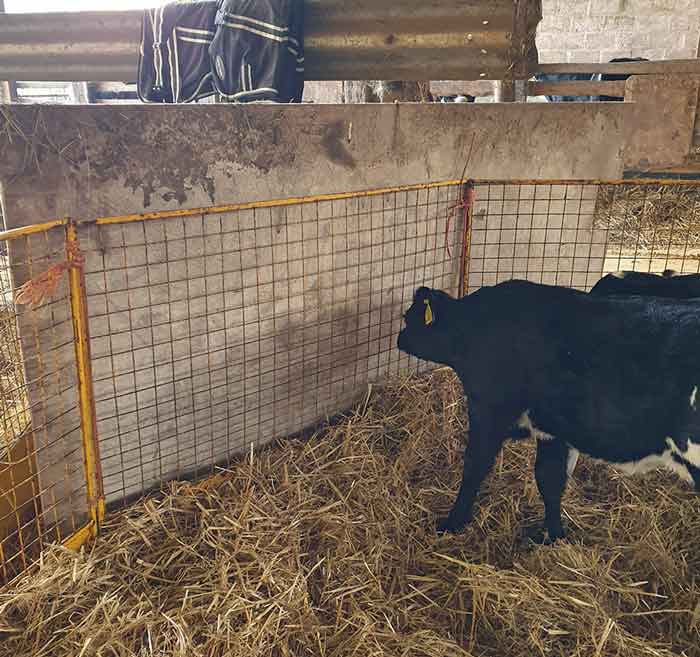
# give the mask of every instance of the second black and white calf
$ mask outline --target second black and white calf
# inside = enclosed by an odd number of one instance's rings
[[[419,287],[405,316],[406,325],[399,335],[397,348],[416,357],[452,367],[460,378],[469,402],[470,430],[460,491],[448,517],[440,523],[440,530],[458,531],[471,520],[474,498],[507,437],[537,437],[536,481],[545,504],[545,525],[551,541],[564,536],[560,506],[569,468],[578,451],[606,461],[625,472],[640,473],[663,466],[700,488],[700,300],[588,295],[574,290],[512,280],[457,300],[440,291]]]
[[[634,295],[655,296],[682,299],[700,297],[700,274],[677,275],[671,270],[667,270],[661,275],[652,273],[629,271],[623,271],[609,274],[600,279],[590,291],[591,295]]]

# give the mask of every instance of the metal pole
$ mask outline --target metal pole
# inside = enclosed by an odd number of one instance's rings
[[[10,103],[17,102],[17,86],[15,81],[11,81],[0,81],[0,103]],[[5,12],[4,0],[0,0],[0,14],[4,14]]]
[[[73,321],[81,419],[87,499],[90,516],[90,535],[97,536],[104,515],[105,506],[101,468],[97,437],[95,404],[91,366],[89,330],[84,269],[79,244],[76,222],[69,220],[66,226],[66,251],[68,260],[74,265],[69,269],[69,282],[72,317]]]

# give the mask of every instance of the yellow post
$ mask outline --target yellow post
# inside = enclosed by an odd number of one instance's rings
[[[68,261],[75,264],[69,270],[69,282],[72,316],[74,332],[83,446],[88,505],[90,516],[89,530],[91,535],[96,536],[104,516],[105,506],[97,438],[95,406],[91,365],[86,292],[82,256],[80,251],[76,223],[70,219],[66,225],[66,249]],[[78,546],[88,538],[82,531],[72,538],[83,539],[69,542]]]

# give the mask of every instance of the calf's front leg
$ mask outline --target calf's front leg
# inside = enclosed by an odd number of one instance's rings
[[[475,498],[481,485],[491,469],[497,455],[501,449],[505,439],[505,430],[500,432],[494,430],[494,423],[488,418],[477,412],[470,411],[470,428],[468,444],[465,450],[462,480],[458,495],[448,516],[438,521],[437,528],[439,533],[448,532],[460,532],[472,519],[472,511]]]

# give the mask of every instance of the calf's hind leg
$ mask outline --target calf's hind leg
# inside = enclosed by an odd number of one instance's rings
[[[544,525],[552,542],[565,537],[561,521],[561,501],[570,469],[575,465],[575,458],[570,458],[570,449],[566,443],[559,439],[555,438],[550,440],[538,440],[535,468],[536,482],[544,503],[545,513]]]
[[[700,469],[694,466],[690,466],[688,469],[691,475],[694,484],[694,488],[696,492],[700,493]]]

